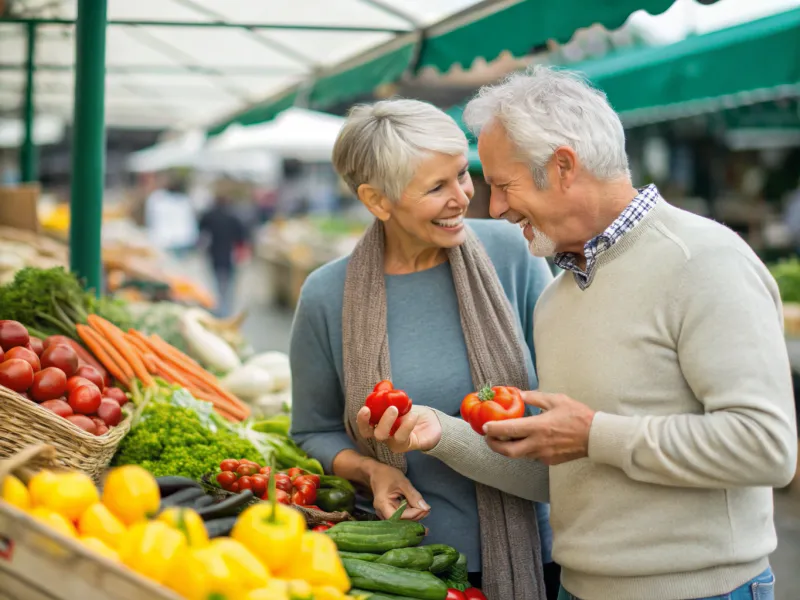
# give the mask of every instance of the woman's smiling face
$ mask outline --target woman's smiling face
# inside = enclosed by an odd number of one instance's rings
[[[411,180],[398,200],[387,207],[390,218],[385,222],[387,233],[400,235],[408,243],[413,242],[421,248],[453,248],[465,242],[466,236],[464,220],[470,201],[474,194],[474,187],[468,171],[468,162],[465,155],[450,155],[439,153],[432,153],[421,160]]]

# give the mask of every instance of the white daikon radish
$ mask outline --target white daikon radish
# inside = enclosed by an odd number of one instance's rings
[[[227,342],[204,327],[201,322],[204,317],[204,311],[197,309],[188,309],[180,316],[181,326],[181,331],[193,355],[197,357],[204,367],[217,372],[230,373],[241,366],[241,361],[235,351]]]
[[[236,396],[245,401],[251,401],[265,394],[271,393],[274,388],[274,380],[270,373],[266,370],[254,365],[245,365],[236,369],[223,378],[220,382],[224,388]]]
[[[269,372],[273,379],[274,383],[274,391],[281,391],[289,388],[291,381],[291,374],[289,356],[283,352],[272,351],[255,355],[246,361],[246,365],[252,365],[264,369]]]
[[[250,403],[253,413],[258,418],[268,418],[282,413],[291,407],[291,393],[288,391],[284,391],[261,395]]]

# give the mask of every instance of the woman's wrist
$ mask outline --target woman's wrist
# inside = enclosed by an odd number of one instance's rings
[[[376,460],[361,454],[353,450],[348,449],[342,451],[334,458],[333,465],[333,472],[337,475],[369,487],[375,472],[385,465]]]

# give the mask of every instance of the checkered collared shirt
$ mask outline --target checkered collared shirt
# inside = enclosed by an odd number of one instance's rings
[[[639,194],[635,197],[611,225],[602,233],[588,241],[584,247],[584,254],[586,261],[586,266],[583,270],[578,264],[578,255],[574,253],[560,253],[555,255],[554,260],[555,264],[561,268],[572,272],[579,287],[584,290],[590,285],[596,266],[597,257],[610,248],[628,232],[634,228],[655,205],[660,195],[655,185],[651,184],[639,190]]]

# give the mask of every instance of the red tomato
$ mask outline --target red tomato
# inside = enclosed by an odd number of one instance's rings
[[[291,492],[293,487],[292,482],[288,475],[281,473],[276,473],[274,476],[277,489],[282,490],[287,493]]]
[[[51,400],[47,400],[41,403],[42,407],[62,417],[66,417],[74,414],[74,412],[67,402],[61,399],[55,399]]]
[[[304,495],[301,491],[297,490],[291,494],[291,500],[292,504],[301,506],[305,506],[309,503]]]
[[[291,504],[291,499],[288,493],[283,490],[279,489],[276,492],[276,499],[278,503],[287,505]],[[269,493],[267,490],[261,497],[262,500],[267,501],[269,500]]]
[[[310,482],[304,484],[298,485],[296,480],[294,486],[295,492],[300,492],[305,500],[304,504],[313,504],[316,500],[317,492],[316,488]]]
[[[445,600],[466,600],[465,593],[459,590],[451,588],[447,590],[447,595]]]
[[[250,464],[242,464],[241,460],[239,465],[236,469],[236,473],[240,476],[250,476],[258,472],[259,468],[257,466]]]
[[[41,364],[38,356],[31,350],[21,346],[19,347],[14,347],[6,352],[4,360],[17,359],[22,359],[29,363],[33,369],[35,373],[41,371]]]
[[[263,475],[269,478],[271,473],[271,468],[269,467],[263,467],[259,470],[259,474]]]
[[[95,385],[91,384],[89,385],[81,385],[75,388],[69,393],[68,400],[70,405],[76,413],[80,413],[86,415],[90,415],[96,413],[101,403],[101,396],[99,391]]]
[[[395,390],[392,383],[387,380],[383,380],[376,385],[366,399],[365,406],[370,409],[370,425],[377,426],[386,410],[393,405],[398,411],[398,417],[390,431],[390,435],[394,435],[400,426],[402,421],[401,417],[408,413],[411,409],[412,405],[412,401],[404,391],[400,390]]]
[[[98,417],[104,422],[107,427],[113,427],[119,424],[122,419],[122,411],[119,405],[115,400],[106,398],[107,399],[101,399],[99,406],[96,410]]]
[[[317,488],[319,484],[319,476],[316,477],[316,481],[309,475],[303,475],[293,480],[293,484],[296,488],[302,485],[307,485],[312,487]]]
[[[29,342],[29,346],[31,350],[37,354],[37,357],[41,355],[44,349],[43,341],[36,337],[30,336]]]
[[[15,347],[25,347],[29,342],[29,335],[26,328],[19,322],[8,320],[0,320],[0,346],[5,352]]]
[[[85,364],[79,366],[75,376],[84,378],[95,384],[102,393],[104,391],[105,385],[103,375],[96,369],[92,366]]]
[[[121,407],[125,405],[128,402],[128,398],[124,391],[119,388],[113,387],[106,387],[103,392],[104,396],[116,400]]]
[[[232,459],[225,459],[220,464],[220,471],[226,471],[235,472],[239,465],[239,461]]]
[[[467,600],[487,600],[485,595],[477,588],[472,587],[465,590],[464,595]]]
[[[308,479],[313,483],[316,488],[320,488],[320,476],[316,474],[308,473],[307,473],[303,476]]]
[[[248,459],[243,458],[239,460],[240,466],[241,464],[250,465],[256,467],[256,473],[261,467],[262,466],[255,462]]]
[[[5,355],[4,349],[0,348],[0,363],[4,361]]]
[[[217,475],[216,479],[222,488],[226,490],[231,490],[231,485],[237,481],[236,475],[234,472],[226,470]]]
[[[41,363],[42,367],[56,367],[64,371],[68,378],[73,376],[77,371],[79,364],[77,353],[70,347],[65,344],[52,344],[43,351],[41,358]]]
[[[268,489],[269,478],[261,474],[255,474],[250,477],[252,493],[258,497],[263,495]]]
[[[21,393],[29,389],[34,380],[34,372],[32,366],[27,361],[20,359],[9,359],[0,364],[0,385],[4,386],[14,391]]]
[[[227,490],[235,493],[238,493],[240,490],[238,481],[234,481],[230,486]]]
[[[103,420],[98,417],[90,417],[95,424],[96,428],[95,436],[100,436],[106,434],[110,429]]]
[[[98,387],[90,381],[84,378],[76,376],[72,376],[67,379],[66,393],[68,394],[78,387],[83,386],[91,386]]]
[[[48,367],[35,374],[33,383],[30,389],[30,394],[35,401],[40,402],[60,398],[66,392],[67,378],[63,371],[54,367]]]
[[[303,474],[303,470],[297,467],[293,467],[293,468],[288,469],[287,474],[293,482],[297,477],[304,475]]]
[[[68,420],[81,429],[91,434],[95,435],[97,431],[97,427],[94,421],[88,417],[84,415],[80,414],[74,414],[66,417],[67,421]]]
[[[474,431],[484,436],[483,427],[487,422],[519,418],[524,416],[525,406],[519,389],[508,386],[496,386],[491,388],[486,387],[475,393],[471,393],[463,399],[460,410],[462,418],[470,424]]]
[[[250,476],[245,475],[238,478],[238,482],[240,491],[248,490],[252,490],[252,481]]]
[[[322,524],[316,526],[312,528],[312,531],[319,532],[323,532],[328,530],[332,527],[331,526],[326,524]]]

